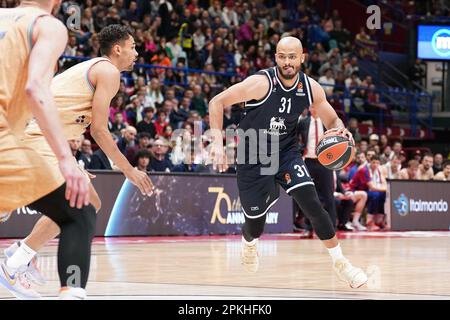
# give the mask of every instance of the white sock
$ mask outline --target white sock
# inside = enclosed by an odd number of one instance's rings
[[[247,245],[251,246],[255,245],[258,241],[258,238],[256,238],[249,242],[243,237],[242,238],[242,242]]]
[[[328,251],[333,260],[333,264],[336,260],[342,259],[344,258],[340,244],[339,243],[336,247],[332,248],[328,248]]]
[[[29,247],[23,242],[21,242],[21,244],[11,257],[7,259],[6,265],[11,269],[16,270],[20,267],[24,265],[28,265],[33,258],[36,254],[36,252]]]
[[[14,253],[19,247],[19,243],[18,242],[14,242],[14,243],[9,246],[9,247],[5,249],[5,254],[7,257],[11,257]]]

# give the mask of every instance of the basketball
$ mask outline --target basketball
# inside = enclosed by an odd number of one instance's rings
[[[320,163],[327,168],[331,170],[339,170],[344,168],[350,164],[355,154],[355,148],[352,142],[348,138],[338,135],[333,134],[331,135],[325,135],[320,139],[318,144],[316,148],[316,154]]]

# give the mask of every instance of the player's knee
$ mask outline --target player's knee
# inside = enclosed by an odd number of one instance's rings
[[[316,191],[314,187],[310,185],[308,185],[301,188],[294,189],[291,193],[291,195],[296,201],[305,215],[311,222],[314,229],[316,233],[321,240],[327,240],[333,238],[335,235],[335,230],[332,222],[327,212],[323,208],[320,202]]]
[[[71,233],[70,237],[75,237],[80,239],[78,240],[84,239],[88,241],[92,240],[95,234],[96,220],[97,219],[96,210],[92,204],[85,206],[81,209],[79,209],[75,212],[70,212],[71,219],[65,222],[60,225],[61,230],[61,234]]]

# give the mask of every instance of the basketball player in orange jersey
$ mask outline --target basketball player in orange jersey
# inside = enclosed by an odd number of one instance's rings
[[[23,1],[19,7],[11,9],[0,9],[0,213],[9,212],[26,205],[39,210],[57,223],[61,231],[61,238],[58,249],[58,269],[61,285],[66,287],[71,265],[78,267],[78,281],[73,285],[75,290],[83,290],[86,284],[89,272],[91,240],[95,229],[96,216],[94,207],[89,204],[88,180],[78,168],[66,140],[62,134],[63,130],[58,117],[50,86],[55,66],[67,43],[67,31],[63,24],[51,15],[62,3],[58,0],[43,0],[41,1]],[[17,271],[24,265],[33,251],[25,245],[19,249],[15,258],[0,264],[0,284],[8,289],[16,296],[22,298],[37,298],[38,296],[22,285],[25,280]],[[36,152],[19,141],[24,132],[26,122],[34,115],[57,160],[55,166],[51,166]]]
[[[137,55],[134,40],[126,26],[116,25],[109,25],[101,30],[99,34],[99,40],[103,57],[92,59],[78,64],[53,78],[51,88],[63,126],[64,137],[68,140],[79,138],[85,131],[87,126],[91,125],[90,133],[107,156],[112,160],[131,182],[137,186],[143,194],[151,195],[153,186],[148,174],[133,167],[123,155],[114,142],[108,129],[109,106],[112,99],[118,92],[120,84],[120,71],[132,71]],[[30,235],[23,242],[35,252],[39,250],[50,240],[60,233],[59,226],[45,216],[38,221]],[[57,165],[57,158],[46,142],[39,127],[35,121],[31,121],[26,128],[23,142],[34,149],[41,155],[53,166]],[[31,264],[26,272],[34,283],[42,284],[43,280],[35,266]],[[96,208],[97,213],[100,208],[100,200],[93,186],[89,184],[91,195],[91,203]],[[13,258],[21,243],[16,243],[5,250],[5,255]]]
[[[301,71],[304,56],[301,41],[293,37],[285,37],[280,40],[276,49],[276,67],[262,70],[222,92],[211,100],[209,106],[211,128],[213,129],[214,141],[211,150],[213,165],[223,170],[226,165],[222,135],[223,109],[228,106],[245,102],[238,132],[239,142],[244,145],[245,152],[240,154],[238,149],[237,180],[240,198],[245,218],[242,242],[242,263],[247,271],[256,272],[259,264],[257,245],[258,239],[263,232],[268,210],[279,198],[279,184],[295,199],[301,209],[311,222],[317,234],[332,257],[333,267],[340,279],[346,282],[353,288],[358,288],[368,281],[367,275],[360,269],[353,266],[344,256],[336,236],[334,227],[329,216],[320,203],[314,184],[300,155],[296,131],[298,120],[304,109],[310,107],[314,108],[328,131],[353,139],[327,100],[324,91],[319,84]]]

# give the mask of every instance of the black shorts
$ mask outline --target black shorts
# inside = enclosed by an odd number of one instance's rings
[[[239,194],[241,205],[244,215],[248,218],[258,218],[264,216],[271,207],[275,204],[278,199],[280,194],[279,185],[289,194],[294,189],[307,185],[314,185],[309,173],[299,152],[290,152],[285,154],[280,154],[279,164],[279,168],[276,174],[268,175],[261,175],[261,169],[264,167],[260,164],[250,165],[246,164],[237,166],[237,179]]]

